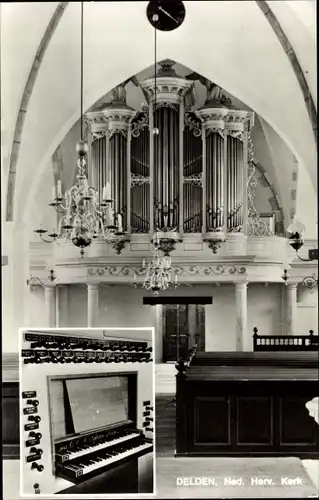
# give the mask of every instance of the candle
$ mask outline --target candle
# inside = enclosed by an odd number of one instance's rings
[[[175,284],[177,284],[177,275],[175,275]]]
[[[58,198],[62,198],[61,180],[58,180],[57,185],[57,190]]]
[[[118,226],[118,230],[119,232],[123,232],[122,223],[122,218],[121,214],[118,214],[117,217]]]
[[[106,185],[103,188],[103,200],[111,200],[111,187],[109,182],[107,181]]]
[[[110,204],[107,208],[106,215],[107,221],[107,225],[109,226],[113,225],[113,212],[111,207]]]
[[[134,283],[136,283],[136,273],[134,271]]]
[[[111,186],[109,181],[107,181],[105,188],[106,186],[106,198],[107,200],[111,200]]]
[[[143,258],[142,263],[142,269],[145,269],[145,258]]]
[[[55,200],[56,198],[56,187],[54,184],[52,187],[52,200]]]

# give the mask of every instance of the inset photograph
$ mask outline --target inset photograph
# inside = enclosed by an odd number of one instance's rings
[[[21,494],[89,494],[152,494],[154,490],[154,453],[153,436],[154,382],[153,347],[153,329],[104,330],[100,329],[58,330],[21,330],[20,383],[20,452],[22,461],[21,472]]]

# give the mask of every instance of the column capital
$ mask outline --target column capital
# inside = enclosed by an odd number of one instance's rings
[[[100,283],[94,283],[90,284],[91,283],[87,284],[87,286],[88,290],[92,291],[100,289],[99,288]]]
[[[287,289],[292,290],[296,289],[298,285],[298,283],[289,283],[285,286],[287,286]]]
[[[234,282],[236,289],[246,289],[248,284],[249,284],[249,281],[247,280],[244,281]]]

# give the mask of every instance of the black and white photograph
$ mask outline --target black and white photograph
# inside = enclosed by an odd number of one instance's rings
[[[316,0],[139,0],[132,1],[0,2],[1,64],[2,354],[3,498],[7,500],[33,496],[82,495],[90,497],[124,495],[152,498],[306,498],[319,496],[319,402],[317,105]]]
[[[152,330],[88,330],[74,330],[22,331],[22,345],[20,363],[20,424],[21,494],[138,494],[154,492],[154,448],[153,443],[154,397],[152,346]]]

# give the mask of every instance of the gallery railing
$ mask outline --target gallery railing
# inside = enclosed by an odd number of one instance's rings
[[[313,330],[309,330],[309,335],[258,335],[258,330],[256,327],[252,330],[254,331],[253,338],[253,350],[256,351],[319,351],[319,336],[314,334]]]

